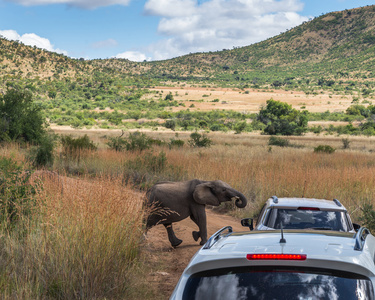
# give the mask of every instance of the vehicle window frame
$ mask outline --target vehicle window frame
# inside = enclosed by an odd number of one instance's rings
[[[349,231],[355,230],[354,229],[354,227],[349,214],[346,210],[345,213],[344,211],[346,221],[348,226]]]
[[[256,221],[256,224],[254,225],[259,226],[257,225],[262,224],[262,219],[264,219],[265,210],[267,206],[267,204],[264,204]]]

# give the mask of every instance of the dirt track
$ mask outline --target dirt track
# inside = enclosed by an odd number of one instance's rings
[[[178,281],[181,274],[196,251],[200,249],[199,241],[195,242],[191,233],[199,228],[188,218],[178,223],[174,223],[174,230],[177,237],[183,240],[183,243],[174,250],[170,245],[165,228],[161,225],[156,226],[149,231],[147,235],[145,251],[147,256],[147,261],[150,261],[150,266],[149,281],[157,290],[159,295],[163,295],[163,299],[168,299]],[[232,226],[234,231],[243,231],[247,229],[242,227],[239,220],[228,216],[215,213],[211,210],[207,209],[207,227],[209,236],[226,225]]]

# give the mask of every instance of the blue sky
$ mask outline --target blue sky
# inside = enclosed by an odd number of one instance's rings
[[[190,53],[220,50],[249,45],[276,35],[319,15],[334,11],[375,4],[375,0],[174,0],[0,0],[0,35],[11,40],[18,40],[26,44],[65,54],[69,57],[90,59],[118,57],[137,61],[166,59]]]

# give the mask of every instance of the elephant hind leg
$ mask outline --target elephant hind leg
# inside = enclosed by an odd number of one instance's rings
[[[176,247],[182,243],[182,240],[178,239],[175,235],[172,227],[172,223],[167,223],[169,224],[164,224],[164,225],[166,229],[168,234],[168,238],[172,246],[173,247],[175,248]]]

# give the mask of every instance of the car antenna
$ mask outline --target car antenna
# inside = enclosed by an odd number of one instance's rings
[[[281,227],[281,238],[279,243],[286,243],[286,240],[284,239],[283,230],[283,225],[282,221],[280,225]]]

